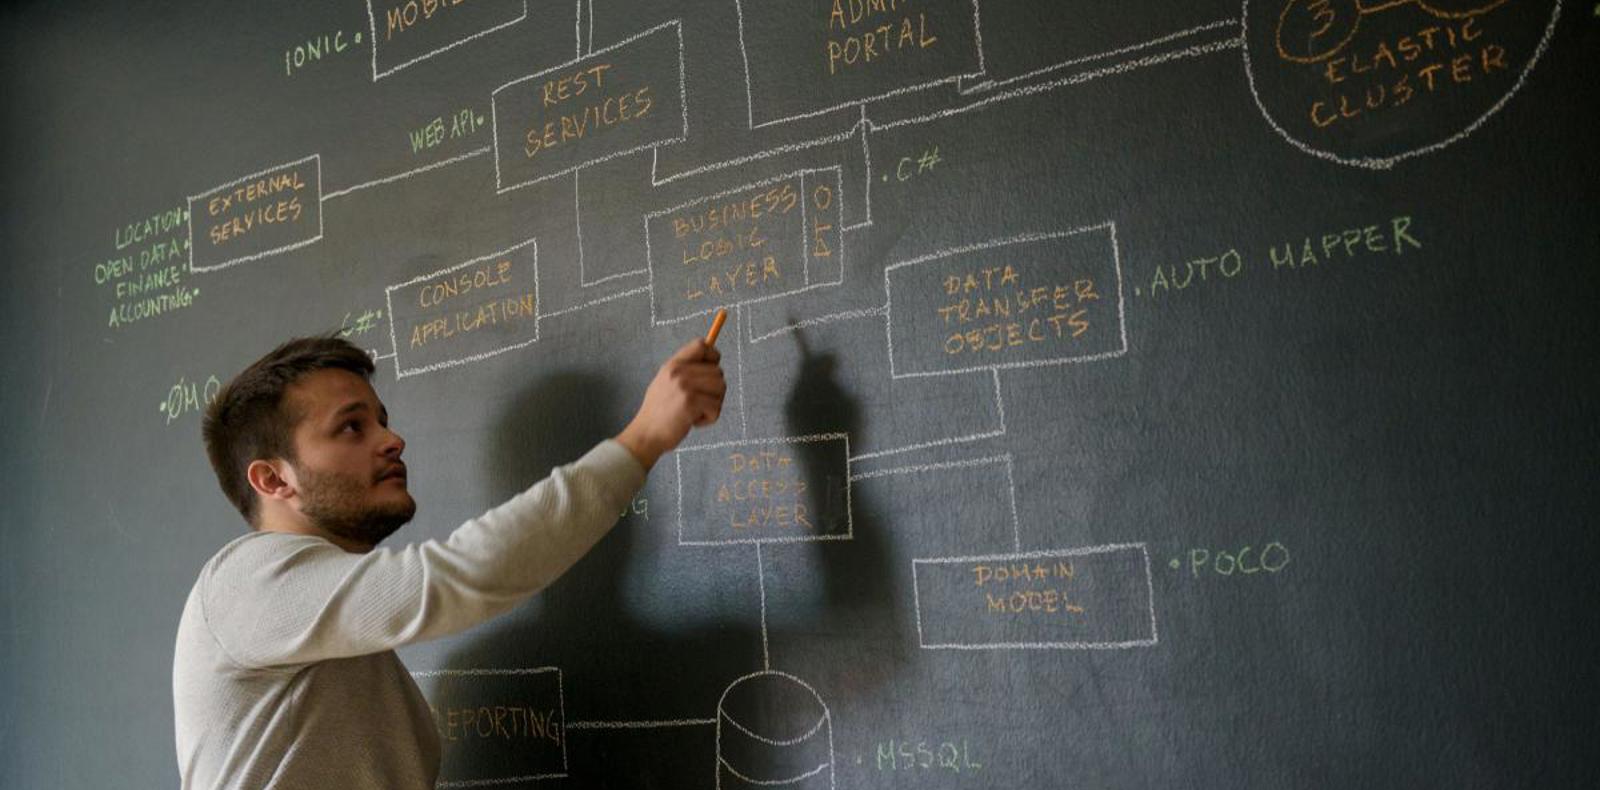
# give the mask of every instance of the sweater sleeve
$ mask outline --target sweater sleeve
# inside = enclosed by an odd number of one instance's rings
[[[430,540],[396,549],[380,548],[361,555],[349,553],[320,537],[257,532],[225,547],[201,574],[204,617],[218,644],[235,662],[247,667],[287,666],[380,652],[458,632],[506,611],[556,580],[608,532],[644,481],[644,469],[626,449],[610,439],[507,502],[461,525],[444,541]]]

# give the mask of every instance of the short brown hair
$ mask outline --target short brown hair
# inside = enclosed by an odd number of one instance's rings
[[[343,369],[370,379],[375,366],[368,354],[341,337],[330,335],[298,338],[282,344],[246,368],[224,386],[207,409],[202,422],[202,434],[207,454],[224,494],[249,523],[256,524],[257,498],[247,478],[248,465],[257,459],[279,458],[296,460],[292,434],[300,416],[289,412],[284,403],[284,392],[303,375],[322,369]]]

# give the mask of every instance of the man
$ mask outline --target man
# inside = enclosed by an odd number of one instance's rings
[[[416,506],[407,489],[404,441],[389,428],[386,410],[369,383],[374,364],[359,348],[334,337],[290,340],[253,364],[222,389],[204,417],[206,450],[224,493],[253,528],[208,560],[190,594],[178,630],[173,674],[178,758],[183,788],[433,788],[442,754],[429,707],[393,649],[455,633],[510,609],[556,579],[606,534],[641,486],[648,469],[695,427],[717,420],[726,388],[717,351],[697,339],[681,348],[658,370],[636,415],[622,432],[503,504],[460,526],[445,540],[377,550],[376,545],[411,518]]]

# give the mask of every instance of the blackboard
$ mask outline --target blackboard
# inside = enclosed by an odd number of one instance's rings
[[[4,353],[0,555],[0,783],[8,787],[161,787],[175,784],[170,671],[177,617],[201,563],[245,528],[218,491],[199,442],[199,413],[224,380],[285,337],[338,330],[377,358],[376,386],[404,438],[420,513],[392,542],[435,539],[621,428],[658,361],[729,308],[721,346],[732,387],[722,421],[661,462],[612,535],[552,588],[498,621],[401,654],[432,702],[445,746],[444,786],[613,787],[1437,787],[1593,786],[1596,433],[1597,9],[1558,0],[1121,2],[1100,7],[984,0],[348,1],[333,3],[22,4],[5,10]]]

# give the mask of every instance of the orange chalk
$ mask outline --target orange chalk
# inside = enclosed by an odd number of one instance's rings
[[[727,316],[725,308],[719,308],[705,339],[705,343],[707,347],[714,346],[718,336],[726,320]]]

